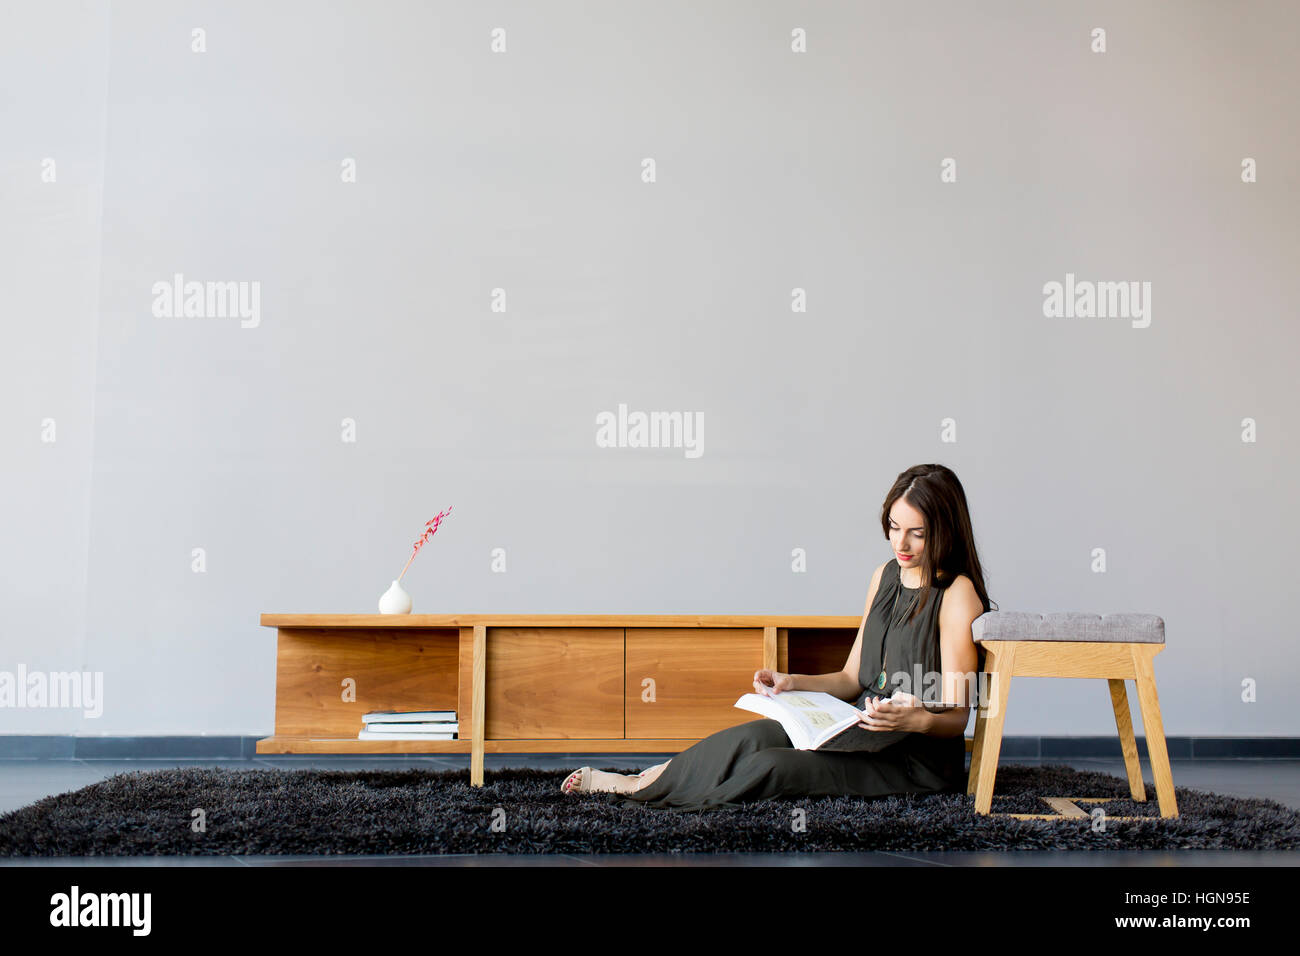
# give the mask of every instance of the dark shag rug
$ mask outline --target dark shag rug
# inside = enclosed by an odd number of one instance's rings
[[[619,794],[564,794],[558,788],[567,773],[535,769],[487,770],[483,787],[470,787],[468,770],[361,771],[180,769],[121,773],[74,792],[51,796],[0,817],[0,855],[29,857],[171,855],[533,853],[537,854],[1072,849],[1208,849],[1267,850],[1300,848],[1300,813],[1273,801],[1236,798],[1176,788],[1180,817],[1160,819],[1154,788],[1148,784],[1145,804],[1129,799],[1127,782],[1115,776],[1065,768],[1010,765],[999,768],[993,813],[1051,813],[1038,796],[1116,797],[1102,805],[1107,817],[1140,816],[1138,821],[1107,820],[1099,830],[1092,819],[1031,820],[975,816],[972,797],[964,794],[900,795],[879,798],[837,797],[768,800],[699,813],[623,806]]]

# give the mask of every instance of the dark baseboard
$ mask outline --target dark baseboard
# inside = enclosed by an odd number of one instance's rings
[[[0,735],[0,759],[137,759],[217,759],[248,760],[257,758],[283,760],[302,759],[314,760],[332,755],[256,754],[256,743],[261,737],[239,736],[121,736],[83,737],[48,735]],[[1258,758],[1300,758],[1300,737],[1167,737],[1167,749],[1171,759]],[[1007,736],[1002,740],[1000,758],[1120,758],[1122,754],[1117,736],[1076,737]],[[469,754],[434,754],[426,755],[390,755],[399,760],[422,756],[469,760]],[[1148,757],[1144,737],[1137,737],[1139,755],[1145,763]],[[373,755],[341,754],[353,758]],[[529,754],[538,757],[564,755]]]

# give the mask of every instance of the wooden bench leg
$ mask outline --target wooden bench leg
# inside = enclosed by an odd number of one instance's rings
[[[985,704],[992,707],[992,713],[985,715],[982,730],[977,726],[978,757],[973,751],[973,762],[978,759],[978,768],[975,797],[975,813],[985,815],[990,812],[995,780],[998,764],[1010,682],[1013,670],[1017,642],[1006,642],[991,653],[994,659],[990,674],[988,700]]]
[[[1153,667],[1153,655],[1163,649],[1163,645],[1133,645],[1133,657],[1138,697],[1143,719],[1144,732],[1161,814],[1165,818],[1177,817],[1178,813],[1171,772],[1159,706]]]
[[[1132,797],[1136,801],[1145,802],[1146,798],[1140,763],[1131,716],[1131,710],[1127,697],[1125,680],[1112,678],[1108,680],[1111,699]]]
[[[981,706],[976,711],[976,718],[968,781],[967,795],[971,795],[975,793],[980,768],[983,745],[986,737],[986,730],[988,707],[983,705],[987,702],[981,701]]]

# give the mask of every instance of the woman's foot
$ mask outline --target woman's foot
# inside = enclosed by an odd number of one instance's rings
[[[562,783],[561,788],[564,793],[584,792],[590,789],[590,774],[591,768],[586,767],[573,771]]]
[[[626,793],[635,792],[639,787],[641,774],[627,775],[596,770],[589,767],[584,767],[573,772],[563,781],[561,788],[565,793],[586,792],[605,792]]]

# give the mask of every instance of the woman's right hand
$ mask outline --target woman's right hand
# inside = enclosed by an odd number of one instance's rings
[[[781,692],[794,690],[793,676],[765,668],[757,671],[754,676],[754,682],[755,692],[762,695],[771,697]]]

